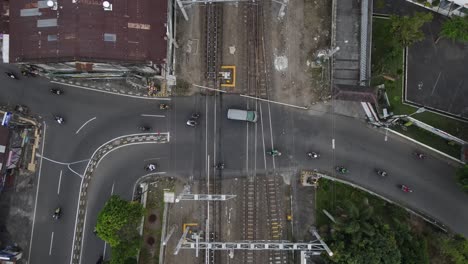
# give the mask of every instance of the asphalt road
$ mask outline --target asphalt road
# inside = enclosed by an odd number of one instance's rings
[[[344,176],[338,175],[396,201],[435,217],[457,232],[468,235],[468,211],[464,207],[467,197],[458,189],[453,178],[455,169],[451,163],[440,157],[429,154],[426,160],[417,160],[411,153],[418,148],[406,141],[369,127],[361,121],[329,113],[301,110],[272,104],[260,103],[233,95],[206,97],[201,96],[174,98],[170,102],[172,110],[164,111],[158,109],[159,101],[131,98],[63,86],[65,94],[59,97],[48,92],[51,86],[45,79],[33,78],[14,81],[1,74],[0,79],[0,105],[25,104],[45,122],[43,144],[39,152],[42,156],[36,184],[39,185],[34,223],[30,263],[70,263],[78,194],[84,168],[95,149],[105,142],[119,136],[138,133],[137,126],[143,124],[150,125],[154,132],[169,132],[171,137],[170,144],[134,145],[117,150],[106,156],[97,168],[89,193],[82,263],[92,263],[104,250],[104,244],[96,238],[92,232],[96,219],[97,213],[111,193],[130,198],[136,180],[145,174],[143,166],[150,159],[157,159],[161,171],[168,175],[192,179],[200,179],[213,172],[213,164],[224,162],[226,167],[222,174],[223,178],[231,177],[254,176],[268,171],[283,176],[287,181],[301,169],[319,169],[334,174],[334,166],[339,165],[347,167],[351,172]],[[256,109],[262,116],[256,124],[227,120],[225,116],[229,107]],[[193,112],[201,113],[199,127],[186,127],[185,122]],[[58,221],[53,221],[51,215],[56,206],[63,207],[63,217]],[[283,156],[272,158],[264,153],[274,147],[281,151]],[[309,160],[305,154],[309,151],[320,151],[321,159]],[[414,189],[413,193],[407,194],[399,190],[397,185],[403,183]],[[377,177],[374,168],[384,168],[390,175],[386,178]],[[60,114],[67,122],[61,126],[54,122],[52,114]]]

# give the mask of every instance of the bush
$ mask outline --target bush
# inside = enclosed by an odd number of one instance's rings
[[[457,178],[458,183],[464,191],[468,193],[468,165],[465,165],[465,166],[457,170],[456,176]]]

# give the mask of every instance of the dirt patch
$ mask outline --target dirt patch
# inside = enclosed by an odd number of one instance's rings
[[[325,0],[290,1],[283,17],[277,17],[281,6],[277,3],[265,3],[265,36],[266,50],[271,52],[270,56],[273,63],[270,84],[270,98],[276,100],[292,104],[308,106],[326,97],[329,93],[328,63],[320,65],[315,62],[318,51],[330,48],[331,12],[331,1]]]
[[[186,21],[180,12],[178,12],[177,21],[177,28],[176,37],[179,48],[175,50],[176,54],[175,56],[176,68],[177,84],[175,94],[178,95],[191,95],[200,90],[191,86],[192,83],[196,84],[205,85],[204,74],[204,46],[202,33],[205,27],[203,23],[203,17],[205,9],[203,5],[198,4],[198,5],[187,6],[186,9],[189,17],[189,21]]]

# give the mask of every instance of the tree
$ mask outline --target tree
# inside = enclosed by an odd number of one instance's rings
[[[112,250],[112,255],[111,264],[123,264],[127,259],[136,255],[140,246],[141,238],[137,230],[144,212],[142,205],[136,202],[132,202],[126,201],[115,195],[113,195],[106,203],[104,207],[100,212],[98,216],[96,228],[97,235],[111,246]]]
[[[462,17],[457,17],[459,16],[446,20],[442,25],[442,29],[441,29],[439,38],[437,40],[441,37],[443,37],[449,39],[453,41],[468,42],[468,16]]]
[[[454,235],[456,236],[442,238],[441,241],[440,245],[442,253],[449,257],[454,264],[463,264],[468,263],[468,240],[467,240],[463,237],[459,235]]]
[[[458,169],[456,173],[457,180],[459,185],[462,187],[463,191],[467,192],[468,194],[468,165],[465,165],[465,166]]]
[[[352,236],[353,240],[360,240],[363,235],[374,236],[374,228],[371,222],[371,218],[373,214],[373,207],[368,204],[368,200],[365,198],[361,204],[357,205],[348,200],[344,202],[343,207],[338,211],[340,211],[335,223],[334,227],[337,231],[341,231]]]
[[[377,225],[373,236],[363,236],[361,240],[353,242],[350,242],[349,235],[344,233],[337,232],[332,235],[333,239],[331,243],[329,241],[329,245],[333,250],[334,256],[327,260],[331,261],[329,262],[347,264],[372,264],[376,263],[393,264],[397,264],[401,263],[401,255],[398,249],[395,237],[387,225]]]
[[[429,258],[427,242],[426,238],[422,236],[411,231],[410,225],[395,218],[393,219],[392,230],[394,231],[395,235],[398,248],[401,254],[401,263],[410,264],[429,264]]]
[[[395,37],[396,41],[404,47],[410,46],[415,43],[424,39],[424,34],[421,29],[424,24],[431,21],[433,17],[432,13],[417,12],[412,16],[400,16],[392,15],[390,18],[392,26],[391,27],[391,34]]]

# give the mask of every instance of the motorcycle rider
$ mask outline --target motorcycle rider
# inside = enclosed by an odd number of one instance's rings
[[[382,170],[377,170],[377,174],[383,177],[387,176],[387,172]]]
[[[59,207],[58,206],[55,210],[53,215],[51,216],[55,219],[58,220],[60,218],[61,214],[61,208]]]
[[[59,89],[54,88],[50,89],[50,92],[54,94],[59,95],[63,94],[63,91],[60,89]]]
[[[275,149],[270,150],[272,151],[267,152],[268,154],[274,157],[275,156],[281,156],[282,153],[279,151]]]
[[[217,168],[215,169],[223,170],[225,166],[224,163],[218,163],[215,167]]]
[[[57,123],[62,124],[65,122],[64,118],[59,116],[54,116],[54,117],[57,122]]]

